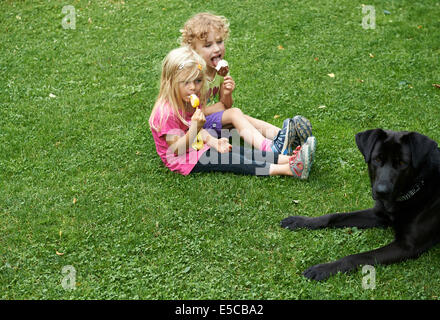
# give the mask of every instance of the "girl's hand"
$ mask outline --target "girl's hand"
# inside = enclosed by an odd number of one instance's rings
[[[205,124],[206,120],[205,116],[200,108],[198,108],[194,113],[191,118],[191,125],[193,125],[197,127],[197,132],[198,132],[202,129],[204,124]]]
[[[229,142],[229,140],[228,138],[224,138],[218,139],[213,138],[212,140],[211,138],[209,145],[214,148],[220,153],[227,153],[231,151],[232,150],[232,146]]]
[[[231,76],[225,76],[224,79],[224,81],[222,85],[222,90],[224,95],[231,95],[235,88],[235,82],[232,78]]]

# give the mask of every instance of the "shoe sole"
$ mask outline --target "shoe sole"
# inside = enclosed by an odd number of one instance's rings
[[[310,136],[313,136],[312,131],[312,126],[309,120],[306,118],[302,116],[295,116],[293,119],[294,126],[296,133],[296,134],[299,139],[300,146],[301,145],[303,145],[307,140]],[[294,144],[293,149],[297,148]]]
[[[310,136],[303,145],[301,150],[305,153],[304,154],[305,159],[307,159],[304,163],[304,168],[301,176],[300,179],[304,180],[308,179],[314,159],[314,156],[316,148],[316,139],[314,136]]]
[[[289,147],[292,142],[292,140],[294,137],[291,133],[293,130],[294,126],[294,122],[290,119],[286,119],[285,121],[289,121],[286,128],[286,135],[283,146],[281,150],[281,154],[283,155],[287,155],[288,153],[287,151]],[[283,122],[283,126],[284,128],[284,124]]]

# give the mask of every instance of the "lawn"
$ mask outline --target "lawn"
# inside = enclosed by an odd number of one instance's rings
[[[385,245],[394,238],[391,229],[358,230],[354,228],[291,232],[280,228],[279,221],[290,215],[318,216],[323,214],[366,208],[373,205],[366,166],[353,138],[357,132],[373,128],[418,131],[440,142],[440,90],[432,85],[440,82],[440,3],[436,1],[337,1],[161,1],[1,1],[0,9],[0,299],[440,299],[440,247],[436,247],[415,260],[376,268],[376,289],[363,289],[361,271],[339,274],[322,283],[308,280],[301,275],[309,266]],[[185,177],[168,171],[157,156],[147,121],[157,95],[161,63],[167,52],[178,46],[179,30],[190,16],[203,10],[226,16],[232,28],[226,54],[236,86],[234,105],[248,114],[279,126],[285,118],[300,114],[310,119],[318,142],[315,162],[308,182],[286,177],[259,178],[229,174],[199,174]],[[363,28],[363,4],[375,6],[375,28]],[[66,4],[75,8],[75,29],[65,28],[63,8]]]

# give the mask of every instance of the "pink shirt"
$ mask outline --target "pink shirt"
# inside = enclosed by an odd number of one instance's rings
[[[189,128],[183,123],[179,119],[174,113],[174,112],[170,107],[168,103],[164,103],[162,111],[166,114],[169,114],[168,118],[160,126],[160,110],[154,115],[153,122],[156,127],[161,127],[159,132],[150,127],[155,143],[157,152],[164,164],[172,171],[178,172],[183,175],[188,175],[197,163],[199,159],[210,147],[205,144],[201,150],[197,151],[190,147],[185,154],[179,155],[174,155],[166,141],[166,134],[181,136],[185,135]],[[191,122],[192,113],[185,112],[181,112],[181,114],[185,120],[189,123]]]

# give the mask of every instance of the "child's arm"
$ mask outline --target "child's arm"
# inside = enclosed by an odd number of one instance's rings
[[[224,81],[220,89],[220,100],[223,104],[226,109],[228,109],[232,107],[233,103],[232,92],[234,91],[235,87],[235,82],[230,75],[224,77]]]
[[[190,141],[193,141],[197,135],[197,132],[191,140],[193,133],[190,132],[191,128],[184,136],[180,137],[176,135],[167,135],[167,142],[170,146],[176,155],[184,154],[188,149],[190,145]],[[209,134],[209,132],[203,129],[200,132],[202,136],[203,141],[208,145],[216,149],[220,153],[226,153],[231,151],[232,147],[227,138],[218,139]],[[186,150],[183,152],[177,152],[182,150]]]
[[[231,151],[232,147],[232,146],[229,142],[229,138],[222,138],[218,139],[209,134],[209,132],[202,128],[201,132],[202,138],[205,143],[210,146],[214,148],[220,153],[227,153]]]
[[[192,143],[195,139],[198,133],[203,127],[203,126],[206,121],[205,117],[201,109],[197,109],[194,113],[191,119],[191,125],[185,135],[181,136],[173,135],[167,135],[166,140],[172,151],[175,155],[181,155],[186,153],[190,148]]]

